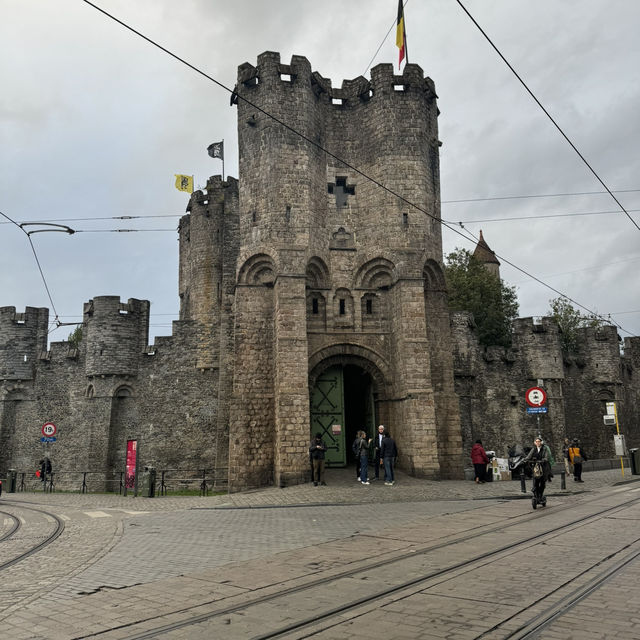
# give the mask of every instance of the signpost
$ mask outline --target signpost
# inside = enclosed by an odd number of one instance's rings
[[[57,429],[56,425],[51,422],[46,422],[41,429],[42,435],[45,437],[50,438],[56,435]]]
[[[616,402],[606,402],[606,409],[607,413],[604,417],[604,424],[608,426],[609,425],[615,424],[617,433],[614,436],[614,446],[616,455],[620,455],[621,469],[622,477],[624,477],[624,469],[623,458],[626,452],[626,445],[624,440],[624,436],[620,434],[617,412]]]
[[[532,387],[526,391],[525,398],[528,405],[533,408],[538,408],[543,406],[546,402],[547,398],[547,394],[542,388],[538,387]]]
[[[51,462],[51,458],[49,452],[49,444],[56,442],[57,426],[52,422],[48,421],[43,424],[41,428],[42,437],[40,438],[43,448],[44,455],[43,460],[43,465],[44,476],[42,479],[44,483],[44,491],[47,492],[47,474],[49,474],[49,491],[53,491],[53,475]]]
[[[538,434],[540,430],[539,425],[539,415],[548,413],[548,409],[546,406],[547,396],[546,392],[540,387],[530,387],[525,394],[525,399],[528,405],[526,409],[528,414],[534,414],[536,415]]]

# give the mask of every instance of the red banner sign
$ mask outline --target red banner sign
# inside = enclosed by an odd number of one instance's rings
[[[125,476],[125,487],[129,489],[134,489],[136,468],[137,446],[137,440],[128,440],[127,443]]]

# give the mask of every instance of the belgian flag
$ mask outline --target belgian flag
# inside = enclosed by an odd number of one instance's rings
[[[399,49],[399,69],[407,54],[406,37],[406,33],[404,19],[403,0],[399,0],[398,5],[397,23],[396,40],[396,45]]]

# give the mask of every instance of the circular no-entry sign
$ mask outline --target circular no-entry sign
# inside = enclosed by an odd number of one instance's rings
[[[54,436],[57,432],[57,428],[54,423],[48,422],[42,426],[41,431],[44,437],[50,437]]]
[[[525,397],[527,404],[533,407],[539,407],[543,406],[546,402],[547,398],[546,392],[542,388],[538,387],[533,387],[526,391]]]

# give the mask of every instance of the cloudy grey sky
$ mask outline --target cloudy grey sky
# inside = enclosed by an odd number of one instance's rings
[[[83,302],[101,294],[148,299],[152,302],[151,335],[169,335],[179,307],[177,294],[178,250],[176,227],[189,196],[174,189],[174,173],[195,174],[196,187],[221,170],[221,161],[209,158],[205,148],[213,141],[225,140],[225,173],[237,177],[236,114],[225,91],[79,0],[0,0],[0,211],[18,222],[45,220],[71,226],[78,234],[40,233],[31,236],[61,321],[80,322]],[[408,0],[405,11],[410,62],[419,64],[436,83],[440,111],[442,217],[477,235],[480,229],[494,252],[592,310],[611,317],[621,325],[620,336],[640,335],[640,232],[608,194],[577,195],[604,190],[497,55],[455,0]],[[635,220],[640,225],[640,118],[637,113],[640,100],[640,3],[632,0],[463,0],[464,4]],[[279,51],[285,64],[294,53],[308,57],[313,68],[338,86],[381,62],[397,62],[394,29],[397,0],[181,0],[95,0],[97,4],[227,86],[234,86],[237,66],[266,50]],[[18,227],[0,220],[0,306],[51,306],[26,236]],[[521,316],[544,315],[556,294],[503,262],[502,277],[517,288]],[[445,228],[444,252],[474,245]],[[61,327],[50,334],[51,341],[65,339],[73,327]],[[112,219],[121,216],[142,216],[131,220]]]

